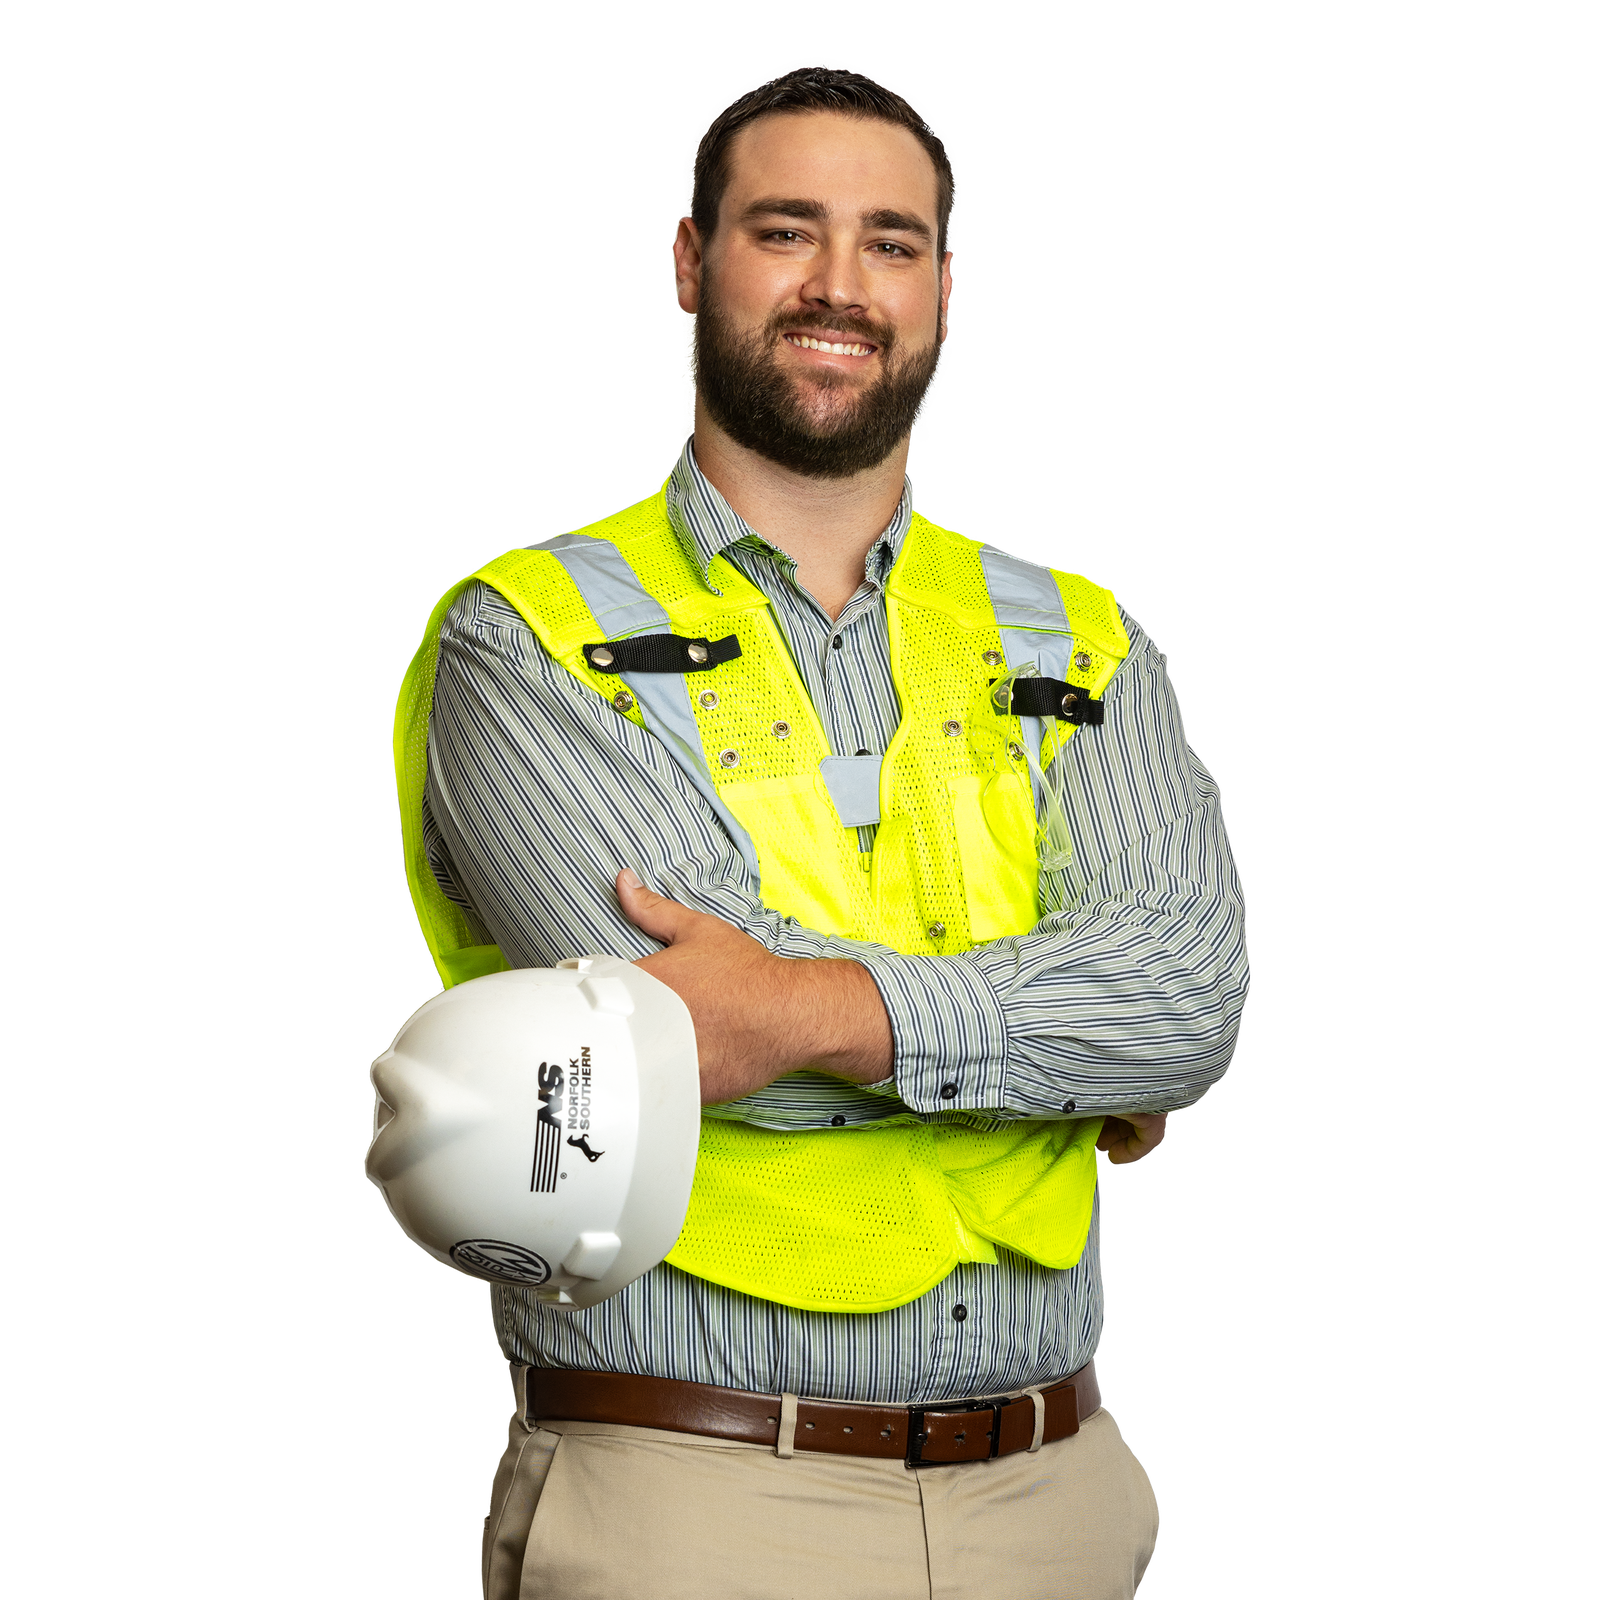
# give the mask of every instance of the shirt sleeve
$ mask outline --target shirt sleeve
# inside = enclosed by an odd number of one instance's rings
[[[874,976],[888,1010],[895,1035],[895,1090],[914,1111],[961,1110],[1007,1116],[1089,1116],[1128,1110],[1165,1111],[1194,1103],[1227,1069],[1248,984],[1242,899],[1213,780],[1188,745],[1163,658],[1137,624],[1124,616],[1132,649],[1104,694],[1104,724],[1080,729],[1065,747],[1059,779],[1072,845],[1071,861],[1046,892],[1055,905],[1028,934],[993,941],[956,957],[914,957],[866,944],[851,952]]]
[[[659,892],[733,923],[781,956],[856,958],[873,974],[889,1013],[897,1046],[894,1079],[868,1089],[814,1073],[795,1074],[715,1113],[778,1127],[834,1126],[904,1116],[1056,1116],[1128,1109],[1165,1109],[1193,1102],[1227,1066],[1246,983],[1239,895],[1211,780],[1187,746],[1161,658],[1131,622],[1132,652],[1107,689],[1105,724],[1076,734],[1062,755],[1072,851],[1059,910],[1026,936],[997,941],[958,957],[905,957],[881,945],[822,935],[761,905],[744,863],[711,810],[661,746],[551,660],[526,624],[498,594],[481,583],[463,591],[442,631],[430,735],[425,830],[436,875],[516,967],[600,952],[635,960],[659,947],[621,914],[613,879],[627,865]]]
[[[615,894],[615,875],[631,866],[648,885],[690,907],[725,919],[782,956],[851,958],[855,952],[761,905],[746,865],[712,811],[658,742],[552,661],[521,617],[493,590],[479,583],[464,591],[442,625],[431,722],[423,836],[439,883],[516,967],[551,965],[562,959],[601,952],[635,960],[660,946],[625,918]],[[799,1073],[709,1114],[775,1127],[808,1128],[912,1116],[897,1098],[818,1073]]]

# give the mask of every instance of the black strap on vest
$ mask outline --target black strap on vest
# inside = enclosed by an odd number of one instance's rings
[[[627,672],[653,674],[704,672],[740,656],[742,652],[737,636],[731,635],[714,643],[704,638],[689,638],[668,633],[643,635],[582,646],[583,655],[594,670],[608,674]]]
[[[1077,726],[1100,726],[1104,718],[1104,700],[1091,699],[1086,688],[1046,677],[1023,677],[1010,680],[1009,693],[1003,688],[993,695],[996,714],[1051,718]]]

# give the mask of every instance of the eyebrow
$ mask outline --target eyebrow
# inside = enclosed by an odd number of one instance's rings
[[[747,222],[766,217],[778,217],[818,222],[827,222],[831,215],[830,208],[820,201],[800,198],[765,197],[754,202],[746,208],[742,220]],[[933,234],[928,225],[913,215],[888,208],[878,208],[861,214],[861,222],[865,227],[908,233],[928,243],[932,242]]]
[[[869,228],[905,232],[931,243],[933,238],[932,230],[916,216],[888,209],[878,209],[862,214],[862,223]]]
[[[768,197],[757,200],[747,207],[742,220],[748,221],[761,217],[770,216],[824,222],[830,217],[829,208],[819,201],[805,199]]]

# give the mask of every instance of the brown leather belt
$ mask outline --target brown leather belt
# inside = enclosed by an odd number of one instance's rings
[[[1092,1361],[1068,1377],[1033,1390],[907,1407],[762,1395],[729,1388],[624,1374],[526,1368],[526,1416],[530,1423],[540,1420],[594,1421],[688,1433],[773,1446],[781,1456],[800,1451],[903,1459],[908,1468],[976,1461],[1025,1450],[1077,1433],[1080,1421],[1100,1408],[1100,1394]]]

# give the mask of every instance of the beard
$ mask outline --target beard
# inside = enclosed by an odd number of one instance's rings
[[[842,479],[879,465],[905,438],[913,425],[938,363],[940,344],[936,339],[926,349],[901,353],[894,330],[857,314],[778,312],[760,330],[742,334],[724,319],[708,278],[703,280],[694,336],[694,367],[697,389],[714,421],[737,443],[798,475]],[[883,370],[873,383],[856,392],[846,374],[824,371],[807,381],[792,377],[779,368],[776,346],[786,332],[814,329],[822,322],[850,340],[874,344]],[[801,396],[807,387],[814,393],[809,407]]]

